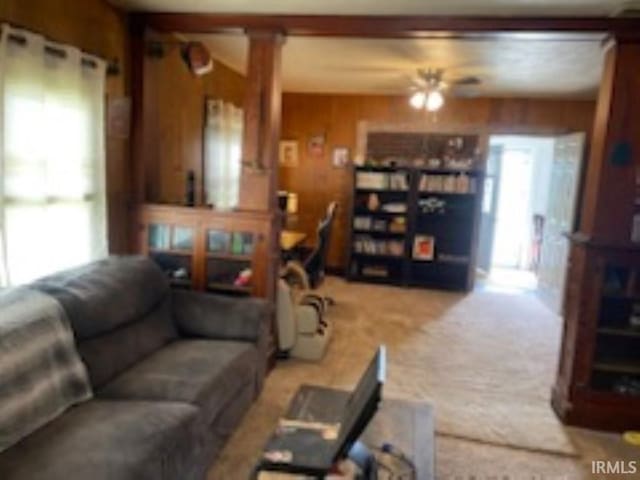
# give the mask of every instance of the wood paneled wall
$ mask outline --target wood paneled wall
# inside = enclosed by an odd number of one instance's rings
[[[186,177],[190,169],[195,172],[197,185],[196,202],[202,204],[204,196],[202,191],[203,159],[203,140],[205,101],[206,97],[221,98],[241,108],[244,100],[245,78],[219,61],[214,61],[215,67],[213,72],[202,77],[194,76],[185,65],[180,54],[180,47],[175,38],[163,37],[164,55],[160,58],[146,56],[144,77],[145,101],[145,120],[149,126],[149,149],[145,152],[147,169],[146,176],[146,202],[184,205]]]
[[[283,96],[282,139],[298,140],[299,150],[299,167],[280,167],[280,188],[297,193],[299,197],[299,213],[296,228],[305,231],[313,240],[317,223],[330,201],[337,200],[340,206],[329,253],[329,265],[336,268],[344,267],[349,227],[348,223],[352,184],[350,169],[333,168],[331,159],[332,151],[335,146],[348,147],[353,158],[357,143],[357,125],[361,121],[419,125],[423,123],[425,131],[433,127],[433,119],[409,107],[406,96],[331,95],[290,93]],[[472,127],[491,133],[517,133],[524,134],[557,133],[568,131],[591,132],[595,105],[593,101],[573,101],[526,99],[449,99],[437,118],[437,125]],[[310,136],[324,134],[326,141],[324,155],[319,159],[307,155],[307,143]]]
[[[126,16],[103,0],[0,0],[0,22],[4,22],[42,34],[52,40],[73,45],[88,52],[109,60],[118,60],[121,74],[108,77],[107,86],[107,97],[120,97],[129,95],[129,67],[128,60],[129,36]],[[129,176],[129,141],[125,139],[107,137],[107,184],[109,215],[109,240],[110,250],[114,253],[125,253],[128,249],[128,222],[130,198]]]

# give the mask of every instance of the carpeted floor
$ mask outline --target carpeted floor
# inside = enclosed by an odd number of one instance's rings
[[[564,428],[554,415],[549,405],[550,389],[554,379],[562,322],[531,295],[511,295],[479,290],[467,295],[433,291],[347,283],[331,277],[322,288],[338,302],[329,315],[337,329],[324,361],[315,364],[291,360],[280,362],[268,379],[262,395],[247,415],[210,472],[209,480],[245,479],[269,433],[299,385],[305,382],[351,389],[379,343],[387,344],[389,368],[385,396],[427,401],[435,406],[437,438],[436,461],[438,479],[560,479],[567,480],[590,478],[590,462],[594,459],[638,459],[640,451],[624,445],[617,436]]]

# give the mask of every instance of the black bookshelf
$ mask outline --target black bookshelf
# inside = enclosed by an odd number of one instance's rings
[[[408,162],[395,166],[381,166],[371,165],[354,168],[353,195],[347,276],[349,280],[465,291],[471,289],[474,283],[477,236],[479,225],[483,172],[478,166],[478,137],[473,137],[473,165],[465,165],[455,169],[450,166],[440,168],[426,167]],[[452,135],[447,138],[459,138]]]

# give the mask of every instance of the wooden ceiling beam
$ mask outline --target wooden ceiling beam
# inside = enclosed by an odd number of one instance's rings
[[[640,30],[640,18],[573,17],[472,17],[450,16],[342,16],[320,15],[256,15],[161,13],[137,13],[138,19],[151,29],[162,32],[201,33],[217,33],[236,30],[265,30],[278,31],[291,36],[318,36],[412,38],[441,34],[445,36],[471,34],[506,34],[536,32],[561,34],[568,33],[597,33],[619,35],[637,35]]]

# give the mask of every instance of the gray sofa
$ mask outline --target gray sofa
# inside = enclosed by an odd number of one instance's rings
[[[226,440],[261,390],[265,372],[269,314],[267,304],[257,299],[239,299],[171,290],[162,272],[150,260],[140,257],[115,257],[37,281],[28,287],[54,297],[61,303],[73,328],[79,353],[88,371],[93,390],[93,399],[72,407],[54,420],[0,454],[0,478],[10,480],[121,480],[202,479]]]

